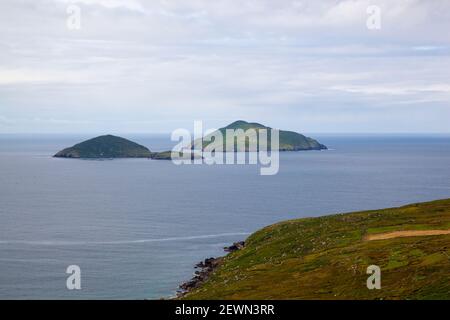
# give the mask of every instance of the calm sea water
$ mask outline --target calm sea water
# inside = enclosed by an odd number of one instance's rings
[[[0,298],[59,298],[66,299],[119,298],[134,299],[167,297],[175,293],[178,285],[192,276],[194,263],[208,257],[222,255],[222,247],[238,240],[266,225],[286,219],[403,205],[409,203],[450,197],[450,136],[338,136],[316,135],[319,140],[332,149],[328,151],[282,153],[279,175],[261,177],[257,166],[176,166],[167,161],[133,160],[90,161],[51,158],[52,154],[87,137],[63,136],[4,136],[0,138]],[[156,150],[169,149],[172,144],[166,136],[125,136]],[[81,266],[82,291],[66,290],[66,267],[73,264]]]

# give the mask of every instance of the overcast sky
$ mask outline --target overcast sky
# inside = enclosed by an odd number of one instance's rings
[[[104,133],[169,132],[179,127],[192,128],[194,120],[204,120],[206,127],[219,127],[237,119],[260,122],[275,127],[308,133],[323,132],[450,132],[450,1],[446,0],[312,0],[308,1],[260,0],[1,0],[0,5],[0,133]],[[81,9],[81,28],[76,31],[67,27],[67,9],[73,3]],[[366,23],[370,15],[366,11],[369,5],[377,5],[381,10],[381,30],[368,29]]]

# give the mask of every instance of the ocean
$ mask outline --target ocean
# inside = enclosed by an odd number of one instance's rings
[[[179,284],[191,278],[196,263],[208,257],[223,255],[223,247],[236,241],[243,240],[251,233],[267,225],[284,220],[360,210],[383,208],[450,197],[450,135],[341,135],[318,134],[312,136],[329,147],[327,151],[289,152],[281,154],[279,174],[272,176],[261,176],[257,165],[195,165],[175,166],[171,161],[156,161],[144,159],[94,160],[54,159],[53,153],[90,137],[63,135],[0,135],[0,299],[157,299],[174,295]],[[169,150],[173,144],[166,135],[122,135],[157,151]],[[66,285],[68,265],[78,265],[81,270],[81,290],[68,290]]]

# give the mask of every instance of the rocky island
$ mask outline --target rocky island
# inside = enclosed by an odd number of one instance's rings
[[[270,135],[272,128],[258,123],[252,123],[242,120],[238,120],[225,127],[219,129],[219,130],[223,137],[223,149],[227,152],[255,152],[259,150],[259,146],[258,141],[253,141],[244,134],[249,130],[253,130],[258,133],[262,129],[267,130],[269,138],[267,149],[271,149],[270,142]],[[279,130],[279,151],[296,151],[319,150],[327,150],[326,146],[311,138],[296,132],[290,131]],[[242,130],[241,133],[236,133],[236,142],[234,149],[230,150],[227,149],[226,138],[226,133],[228,129],[235,130]],[[218,132],[215,132],[208,135],[203,138],[203,149],[215,141],[211,138]],[[239,142],[244,142],[240,144],[246,148],[239,149]],[[252,149],[252,146],[257,146],[256,149]]]
[[[75,145],[72,147],[59,151],[54,157],[61,158],[73,158],[96,159],[104,158],[108,159],[115,158],[151,158],[155,155],[148,148],[126,139],[111,135],[104,135],[83,142]]]

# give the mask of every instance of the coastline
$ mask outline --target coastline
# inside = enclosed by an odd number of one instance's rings
[[[241,242],[236,242],[231,245],[222,249],[227,253],[223,256],[219,257],[211,257],[197,263],[193,268],[197,269],[194,273],[194,277],[180,285],[175,296],[170,299],[181,299],[187,296],[193,290],[199,287],[206,282],[215,271],[221,264],[225,258],[225,257],[234,252],[243,249],[245,246],[245,241],[239,241]]]
[[[302,218],[283,221],[266,227],[256,232],[246,239],[244,250],[215,260],[209,260],[198,266],[207,267],[205,273],[182,286],[185,290],[176,298],[186,300],[318,300],[398,300],[449,299],[448,271],[450,251],[448,244],[450,233],[450,199],[443,199],[388,208],[343,213],[311,218]],[[383,290],[370,290],[367,285],[368,271],[374,265],[383,270]],[[404,281],[412,275],[421,275],[412,281]]]

